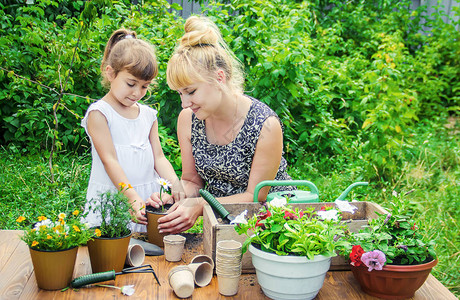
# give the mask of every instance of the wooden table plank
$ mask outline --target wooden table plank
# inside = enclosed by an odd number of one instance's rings
[[[6,262],[3,266],[0,272],[0,299],[18,299],[22,293],[33,272],[33,268],[28,247],[25,243],[19,240],[18,231],[14,232],[10,231],[0,231],[0,238],[1,242],[8,238],[12,246],[15,242],[17,247],[11,247],[9,243],[2,243],[0,246],[0,253],[11,253],[11,257]]]
[[[0,231],[0,259],[5,262],[0,271],[0,299],[62,299],[66,300],[107,299],[125,298],[119,290],[95,286],[84,287],[77,290],[69,289],[63,292],[59,291],[48,291],[42,290],[37,287],[29,252],[27,246],[17,238],[18,231]],[[163,256],[147,256],[144,264],[150,264],[155,271],[160,281],[161,287],[157,283],[152,274],[132,274],[118,275],[115,280],[106,283],[117,286],[130,285],[135,285],[135,294],[128,299],[178,299],[169,285],[167,279],[169,271],[173,266],[188,264],[194,256],[202,253],[202,244],[196,245],[188,235],[183,261],[179,262],[167,262]],[[362,292],[357,282],[350,271],[329,271],[326,276],[323,287],[316,298],[317,300],[334,299],[377,299]],[[195,289],[191,298],[196,299],[268,299],[261,290],[255,274],[246,274],[241,276],[238,294],[233,297],[226,297],[218,294],[218,285],[216,275],[208,286]],[[453,299],[457,298],[433,276],[429,275],[428,279],[416,293],[412,300],[441,299]],[[73,278],[92,273],[87,248],[87,247],[79,247]],[[12,242],[7,244],[4,239],[8,239]]]
[[[16,248],[21,240],[19,239],[16,231],[8,230],[0,230],[0,272],[1,272],[13,253],[15,248]]]

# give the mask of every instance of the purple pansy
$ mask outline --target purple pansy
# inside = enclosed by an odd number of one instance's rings
[[[374,250],[374,251],[367,252],[363,254],[362,253],[361,260],[368,268],[369,272],[373,270],[373,269],[378,270],[382,270],[383,267],[386,261],[386,257],[384,253],[382,251],[378,250]]]

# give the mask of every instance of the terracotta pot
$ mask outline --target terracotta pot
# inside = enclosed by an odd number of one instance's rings
[[[164,247],[164,243],[163,240],[164,236],[168,235],[170,233],[160,234],[158,230],[158,219],[166,215],[166,211],[173,205],[169,204],[164,205],[165,210],[162,212],[161,207],[157,209],[151,206],[146,206],[146,211],[148,223],[147,228],[148,239],[149,243],[155,244],[160,247]]]
[[[48,251],[36,250],[29,248],[32,261],[34,267],[34,271],[37,282],[37,286],[42,289],[49,290],[59,290],[69,286],[72,279],[78,248],[77,246],[69,249],[57,251]]]
[[[415,293],[423,284],[430,273],[432,268],[437,264],[438,260],[437,259],[427,263],[418,265],[385,265],[382,270],[373,270],[369,272],[367,266],[361,266],[357,267],[351,266],[351,270],[354,276],[359,283],[363,291],[368,294],[383,299],[405,299],[413,297]]]
[[[115,272],[119,272],[123,269],[128,249],[130,239],[132,234],[131,233],[123,237],[115,238],[104,238],[102,237],[96,238],[87,242],[92,271],[92,273],[104,272],[106,271],[115,270]]]

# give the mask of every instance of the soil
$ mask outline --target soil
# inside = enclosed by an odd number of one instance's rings
[[[161,206],[158,208],[156,208],[152,206],[146,206],[146,212],[153,213],[167,214],[166,213],[166,211],[172,207],[172,204],[165,204],[164,206],[164,210],[163,212]]]

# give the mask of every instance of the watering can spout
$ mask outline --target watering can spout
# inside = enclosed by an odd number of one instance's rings
[[[347,187],[347,189],[343,192],[342,193],[337,199],[337,200],[341,200],[343,201],[351,190],[357,186],[367,186],[368,184],[368,182],[356,182]]]

